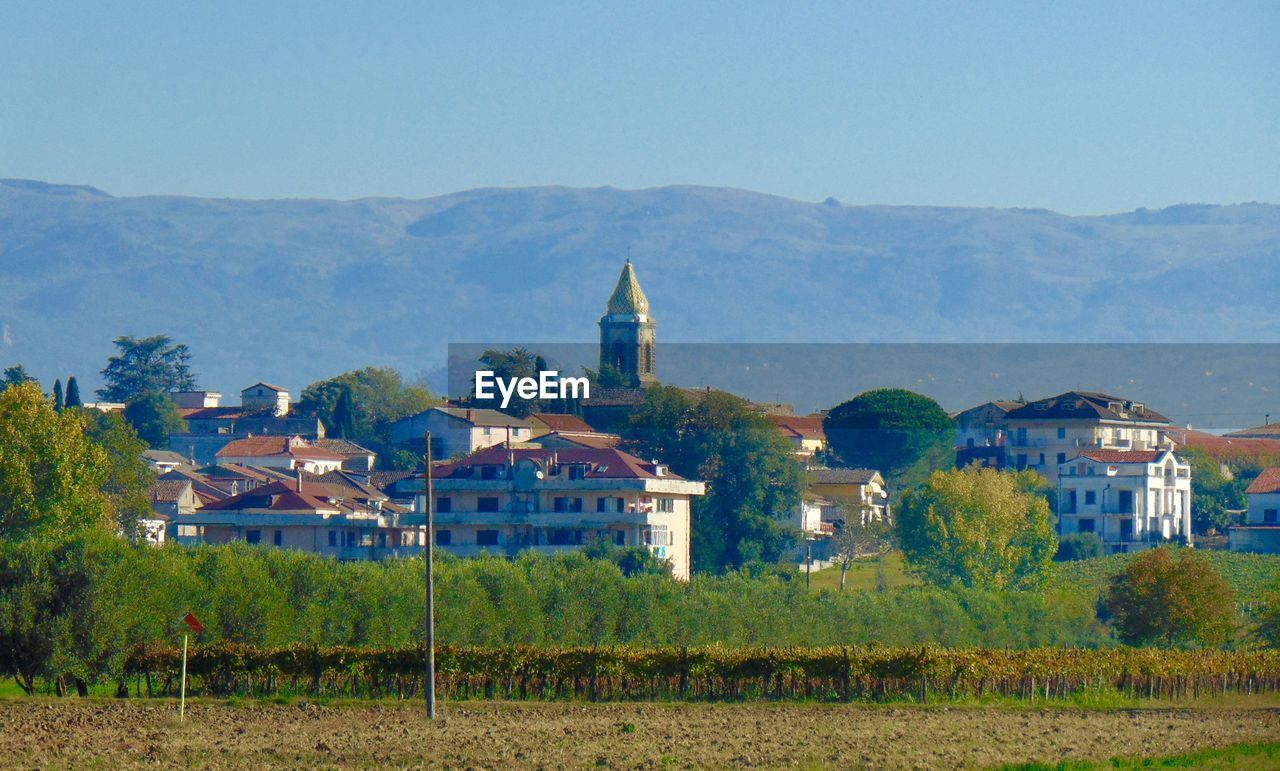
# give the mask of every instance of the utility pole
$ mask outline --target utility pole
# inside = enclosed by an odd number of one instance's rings
[[[436,696],[435,692],[436,668],[435,664],[434,597],[433,555],[434,543],[434,511],[432,449],[432,437],[429,429],[425,435],[425,476],[426,548],[425,552],[426,582],[426,630],[425,637],[427,652],[427,662],[425,691],[427,704],[428,718],[433,721],[436,717]]]

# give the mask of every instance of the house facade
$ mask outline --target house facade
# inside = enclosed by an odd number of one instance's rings
[[[1057,498],[1060,535],[1097,532],[1108,553],[1138,551],[1170,541],[1179,541],[1191,545],[1191,468],[1169,449],[1140,451],[1084,450],[1058,466]]]
[[[1046,477],[1050,484],[1056,484],[1060,467],[1085,450],[1148,451],[1172,449],[1173,443],[1169,435],[1172,424],[1167,418],[1139,402],[1097,392],[1073,391],[1024,405],[1008,412],[1004,419],[1007,436],[1004,457],[1005,467],[1034,470]]]
[[[956,467],[963,468],[973,465],[982,467],[1003,468],[1006,462],[1005,451],[1007,440],[1007,414],[1026,405],[1024,401],[996,400],[957,413],[952,417],[956,427]]]
[[[266,546],[311,552],[344,560],[368,560],[419,554],[425,544],[425,520],[423,516],[386,504],[385,498],[344,486],[300,480],[275,482],[207,505],[191,513],[173,517],[169,524],[170,537],[182,543],[227,543],[239,541]]]
[[[485,448],[466,458],[438,467],[433,476],[434,520],[437,546],[462,557],[486,552],[511,555],[528,549],[550,553],[580,549],[604,538],[615,546],[644,548],[670,563],[674,576],[687,581],[691,568],[690,545],[692,499],[705,493],[704,483],[684,479],[659,462],[647,462],[613,448],[496,447]],[[425,494],[420,493],[415,509],[425,512]]]
[[[396,421],[391,428],[391,440],[396,443],[422,442],[426,432],[431,431],[433,459],[440,460],[469,455],[479,450],[492,446],[528,442],[532,437],[533,426],[528,420],[495,410],[458,407],[436,407],[413,416]]]
[[[1229,548],[1234,551],[1280,554],[1280,467],[1265,468],[1247,489],[1248,507],[1245,522],[1228,529]]]
[[[874,521],[890,521],[891,513],[884,477],[876,470],[863,469],[814,467],[806,470],[807,494],[813,501],[821,500],[822,521],[830,525],[842,522],[846,516],[859,515],[863,523]]]
[[[791,445],[793,454],[800,458],[808,459],[825,450],[827,446],[827,440],[824,428],[824,418],[820,415],[802,416],[769,414],[765,416]]]

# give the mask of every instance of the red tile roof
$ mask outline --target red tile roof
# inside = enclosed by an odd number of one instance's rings
[[[1212,457],[1219,459],[1233,457],[1271,457],[1280,458],[1280,438],[1241,438],[1231,434],[1220,436],[1189,429],[1174,429],[1169,431],[1169,436],[1180,445],[1200,449]]]
[[[555,460],[560,466],[579,464],[589,465],[586,478],[671,479],[682,480],[682,477],[667,469],[661,478],[656,473],[655,465],[615,448],[515,448],[509,450],[500,445],[481,450],[464,459],[440,466],[434,473],[438,478],[465,477],[471,474],[471,467],[479,465],[506,465],[511,456],[516,461],[531,459],[548,469]]]
[[[825,433],[823,425],[824,420],[822,416],[796,416],[772,415],[766,417],[786,436],[804,439],[825,439]]]
[[[295,437],[279,436],[259,436],[232,441],[216,453],[216,457],[252,457],[289,456],[298,458],[322,460],[344,460],[347,456],[321,448],[311,446]]]
[[[1152,463],[1164,455],[1166,451],[1131,451],[1099,449],[1082,451],[1079,455],[1100,462],[1112,464],[1117,463]]]
[[[283,512],[327,512],[337,510],[339,506],[329,502],[330,485],[311,482],[303,482],[299,493],[298,483],[277,482],[267,485],[258,487],[251,491],[208,504],[202,510],[213,511],[265,510]]]
[[[1249,494],[1262,494],[1280,492],[1280,468],[1272,467],[1263,470],[1259,476],[1250,484],[1246,491]]]
[[[594,431],[592,427],[576,415],[545,413],[531,413],[528,418],[541,422],[554,432],[569,432],[590,433]]]

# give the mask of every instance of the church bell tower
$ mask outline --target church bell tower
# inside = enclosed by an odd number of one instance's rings
[[[628,256],[615,289],[608,302],[606,314],[600,319],[600,366],[610,365],[620,370],[627,385],[634,387],[643,387],[657,383],[655,363],[655,320],[649,314],[649,302],[640,287],[633,267]]]

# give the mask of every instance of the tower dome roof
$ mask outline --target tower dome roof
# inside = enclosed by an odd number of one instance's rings
[[[649,311],[649,303],[639,284],[633,267],[628,257],[615,288],[608,302],[607,313],[612,314],[628,314],[647,315]]]

